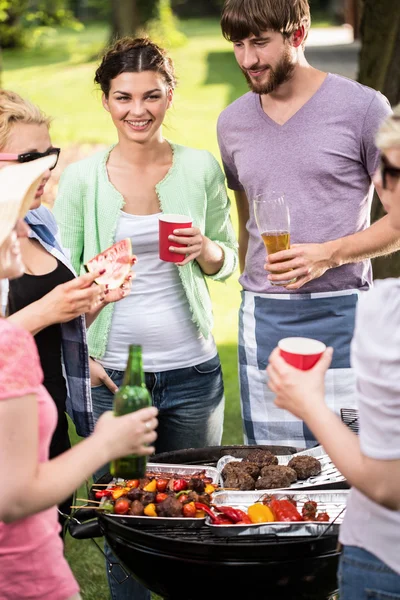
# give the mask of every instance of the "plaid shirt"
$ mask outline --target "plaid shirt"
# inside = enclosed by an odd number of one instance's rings
[[[86,328],[85,315],[81,316],[61,325],[63,370],[67,387],[67,397],[66,404],[67,412],[75,424],[77,433],[81,436],[86,437],[93,431],[94,425],[92,406],[89,365],[89,356],[86,338]],[[58,237],[58,228],[54,216],[46,207],[42,206],[35,210],[29,211],[25,219],[31,230],[30,237],[39,241],[44,248],[66,266],[76,277],[76,274],[69,261]]]

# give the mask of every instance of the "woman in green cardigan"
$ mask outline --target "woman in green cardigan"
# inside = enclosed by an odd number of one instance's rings
[[[113,393],[120,385],[127,360],[128,344],[142,344],[146,383],[159,410],[157,452],[193,447],[201,447],[221,444],[224,402],[221,367],[212,333],[212,309],[206,278],[223,281],[233,273],[237,265],[237,245],[230,219],[230,203],[226,193],[223,174],[217,162],[209,152],[171,143],[163,137],[161,128],[167,111],[171,105],[176,82],[172,62],[159,47],[147,39],[124,38],[118,41],[104,56],[94,79],[102,88],[104,108],[109,112],[117,131],[118,144],[69,166],[62,176],[54,212],[59,225],[64,246],[70,250],[72,264],[79,273],[85,262],[117,241],[129,237],[138,260],[132,292],[117,305],[106,307],[88,332],[90,354],[93,360],[91,369],[93,408],[96,419],[112,405]],[[193,227],[176,232],[170,238],[172,251],[187,254],[179,265],[158,259],[158,217],[161,213],[175,213],[187,215],[192,219]],[[174,246],[174,241],[188,245],[183,249]]]

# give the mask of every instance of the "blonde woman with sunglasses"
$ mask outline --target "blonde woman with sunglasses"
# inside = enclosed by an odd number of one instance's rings
[[[57,226],[50,210],[40,204],[45,186],[58,160],[60,149],[53,147],[49,132],[50,120],[38,107],[11,91],[0,90],[0,169],[7,165],[30,164],[45,156],[49,157],[48,168],[43,174],[25,219],[30,228],[29,235],[21,239],[21,251],[25,267],[22,277],[10,282],[8,298],[8,311],[10,320],[20,325],[34,335],[44,374],[44,385],[56,404],[58,415],[58,422],[50,446],[50,458],[56,457],[70,448],[66,408],[74,422],[78,433],[82,436],[88,436],[94,427],[90,389],[89,361],[86,339],[86,328],[108,302],[122,299],[130,286],[130,280],[125,283],[124,288],[108,294],[99,286],[92,285],[95,277],[91,274],[77,277],[60,243]],[[60,508],[63,513],[70,513],[71,498],[67,500]]]

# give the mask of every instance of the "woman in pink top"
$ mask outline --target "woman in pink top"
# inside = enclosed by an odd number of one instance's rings
[[[324,377],[331,361],[332,349],[328,348],[313,370],[303,372],[288,366],[275,348],[270,357],[270,363],[267,369],[270,380],[269,386],[276,395],[275,403],[306,422],[338,468],[353,487],[351,491],[340,536],[343,548],[339,571],[340,600],[400,600],[400,279],[387,279],[376,283],[376,287],[361,297],[357,310],[356,326],[351,351],[352,365],[356,373],[360,431],[358,439],[324,403]],[[382,152],[380,168],[374,177],[374,183],[393,227],[400,232],[400,104],[381,128],[376,142]]]
[[[50,442],[57,420],[56,407],[42,383],[43,376],[36,347],[31,334],[8,320],[0,318],[0,479],[2,483],[0,498],[0,600],[76,600],[80,598],[78,585],[63,555],[63,545],[60,536],[56,505],[68,496],[100,466],[120,456],[128,454],[150,455],[155,449],[149,445],[156,439],[157,411],[154,406],[123,417],[114,418],[111,412],[105,413],[99,420],[92,435],[70,450],[52,460],[48,460]],[[44,172],[49,168],[49,156],[32,162],[4,168],[0,172],[0,279],[20,277],[24,270],[17,235],[27,235],[25,223],[16,219],[23,216],[28,209]]]

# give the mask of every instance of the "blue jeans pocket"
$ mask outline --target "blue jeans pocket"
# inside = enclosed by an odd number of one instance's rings
[[[113,379],[113,377],[116,372],[116,370],[114,369],[110,369],[106,368],[104,369],[110,378]],[[91,389],[93,390],[101,388],[106,385],[103,383],[101,383],[97,385],[91,385]]]
[[[215,372],[219,369],[221,368],[220,360],[218,354],[213,357],[213,358],[206,361],[197,365],[193,366],[193,368],[197,373],[202,374],[209,374]]]

